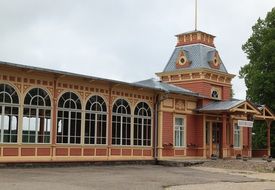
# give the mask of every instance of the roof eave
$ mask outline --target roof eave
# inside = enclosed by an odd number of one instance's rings
[[[194,33],[201,33],[206,34],[215,38],[216,36],[213,35],[199,30],[195,30],[187,32],[186,32],[174,35],[176,36],[174,37],[177,37],[183,35]]]
[[[22,69],[26,69],[41,72],[55,74],[64,76],[75,77],[83,78],[87,79],[100,81],[112,83],[117,84],[130,86],[140,88],[144,88],[154,90],[162,90],[146,86],[128,82],[126,82],[115,80],[103,78],[91,76],[79,74],[63,71],[56,70],[44,68],[32,66],[23,65],[19,64],[6,62],[0,61],[0,65],[6,65],[10,67]]]
[[[205,110],[197,109],[196,111],[204,113],[218,113],[216,112],[220,113],[225,112],[229,112],[229,110],[228,109],[218,110]]]
[[[180,69],[172,71],[164,72],[166,71],[162,72],[159,72],[155,73],[158,77],[165,76],[165,75],[178,74],[186,73],[189,72],[187,73],[193,72],[206,71],[222,75],[226,75],[230,77],[230,78],[234,78],[236,75],[220,71],[213,70],[208,68],[197,68],[193,69]]]

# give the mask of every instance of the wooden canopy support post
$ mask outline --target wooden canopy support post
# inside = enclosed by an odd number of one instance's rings
[[[267,146],[268,156],[272,155],[271,154],[271,149],[270,136],[270,132],[272,121],[268,120],[267,123]]]
[[[223,114],[222,119],[222,144],[223,156],[222,156],[223,158],[228,157],[228,149],[226,141],[227,133],[226,135],[227,129],[226,131],[227,125],[227,119],[226,114]]]

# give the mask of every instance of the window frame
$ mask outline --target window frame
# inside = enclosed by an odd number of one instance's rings
[[[187,145],[186,144],[187,140],[186,142],[187,127],[186,125],[187,123],[186,118],[188,118],[184,115],[176,114],[175,116],[174,114],[173,121],[173,139],[174,147],[177,148],[186,148]],[[176,143],[176,119],[179,118],[183,120],[183,130],[178,130],[183,133],[182,138],[183,138],[182,141],[183,144],[181,146],[177,146]]]
[[[5,102],[3,98],[3,102],[0,102],[0,107],[1,111],[0,118],[0,133],[1,131],[0,140],[0,144],[18,144],[19,138],[19,131],[20,109],[20,99],[19,94],[17,90],[13,85],[6,83],[1,83],[0,85],[3,85],[4,87],[4,91],[1,91],[0,94],[8,94],[10,98],[11,102]],[[10,142],[4,142],[5,135],[5,128],[4,124],[5,120],[5,116],[8,116],[5,114],[5,110],[6,108],[10,108],[11,110],[11,116],[13,116],[12,112],[15,107],[17,110],[17,114],[15,114],[15,117],[17,117],[16,128],[16,135],[12,135],[11,131],[8,135],[9,135]],[[6,89],[6,85],[7,86],[13,90],[12,94],[5,90]],[[16,136],[16,142],[11,142],[11,140],[12,136]],[[15,102],[13,96],[16,96],[16,100]],[[8,125],[11,125],[12,127],[12,123]],[[16,102],[18,103],[13,103]]]
[[[115,100],[112,107],[112,128],[111,145],[114,146],[132,146],[133,144],[132,131],[133,133],[132,127],[133,129],[133,124],[132,120],[133,118],[131,114],[132,112],[131,106],[127,100],[123,98],[119,98]],[[120,119],[119,124],[120,123],[119,127],[120,133],[119,137],[115,137],[115,141],[119,139],[120,143],[119,144],[113,143],[114,137],[113,138],[114,122],[115,122],[118,123],[117,119],[119,118]],[[121,100],[126,102],[127,104],[126,108],[124,105],[118,105],[116,110],[117,112],[120,106],[124,107],[127,113],[128,106],[129,108],[129,113],[123,114],[125,113],[120,113],[114,112],[114,107],[118,101],[122,101]],[[130,132],[130,136],[129,138],[125,138],[126,142],[126,144],[123,144],[123,139],[124,141],[123,134],[123,124],[127,125],[124,127],[128,128],[129,127]],[[131,141],[129,142],[131,143],[127,144],[127,140]],[[116,120],[114,121],[114,117],[116,117]],[[126,122],[124,124],[124,118]],[[127,135],[127,130],[126,132],[126,137]],[[127,121],[130,120],[130,122]],[[131,126],[128,126],[129,125]]]
[[[81,145],[82,143],[82,117],[82,103],[79,95],[76,93],[72,91],[65,91],[59,98],[57,104],[57,110],[56,129],[56,143],[58,144],[74,146],[75,145]],[[74,121],[76,122],[75,125],[77,128],[77,122],[79,122],[80,130],[79,143],[76,143],[77,141],[78,136],[76,134],[77,134],[77,129],[75,129],[75,133],[76,133],[73,137],[74,139],[75,137],[75,143],[71,143],[71,136],[72,118],[72,114],[75,114]],[[67,138],[67,142],[64,143],[64,133],[64,120],[68,120],[68,124],[67,133],[68,131]],[[73,101],[74,105],[75,103],[76,108],[66,108],[66,103],[69,101]],[[63,134],[59,135],[58,129],[59,131],[59,123],[61,120],[61,133]],[[65,99],[66,98],[62,97],[69,93],[69,98]],[[63,101],[63,107],[60,107],[60,101]],[[64,117],[64,113],[68,113],[68,118]],[[76,96],[76,100],[72,99],[72,95]],[[62,142],[58,142],[58,141],[59,136],[62,140]],[[59,117],[59,113],[61,113],[63,117]],[[79,119],[78,117],[79,113],[80,115]],[[79,102],[79,108],[78,105],[78,100]]]
[[[241,149],[242,147],[242,127],[238,126],[238,123],[234,123],[233,126],[233,145],[234,149]],[[238,136],[238,142],[239,146],[236,146],[235,141],[236,130],[238,133],[239,138]],[[235,128],[238,127],[238,129]]]
[[[52,101],[50,94],[47,90],[42,87],[36,87],[29,89],[25,95],[23,100],[22,126],[21,132],[22,140],[21,138],[22,144],[51,144],[52,142],[52,136],[53,120]],[[23,134],[24,128],[24,123],[25,113],[24,115],[25,109],[28,109],[28,116],[30,116],[30,110],[35,110],[35,141],[33,142],[24,142],[23,140],[24,132]],[[48,111],[50,112],[49,117],[50,121],[49,126],[50,124],[49,136],[48,134],[49,142],[44,142],[45,140],[45,135],[43,130],[43,142],[38,142],[39,134],[39,130],[40,124],[38,123],[39,119],[40,119],[39,114],[42,109],[45,113]],[[29,104],[26,104],[26,99],[28,95],[32,90],[41,90],[45,92],[46,94],[46,96],[45,97],[41,97],[41,95],[37,94],[31,97]],[[43,99],[44,105],[45,106],[37,105],[33,105],[31,104],[33,99],[37,97]],[[48,98],[49,102],[50,105],[48,107],[46,104],[45,99]],[[28,130],[30,133],[30,122],[28,119]],[[48,116],[44,116],[44,119],[48,118],[46,117]],[[30,136],[27,138],[30,139]],[[27,118],[31,119],[28,117],[27,117]]]
[[[137,103],[134,109],[133,126],[133,137],[132,141],[133,146],[142,147],[152,147],[153,143],[152,141],[153,139],[153,115],[152,110],[148,103],[144,101],[141,101]],[[144,139],[144,131],[144,127],[150,127],[150,138],[148,139]],[[140,115],[136,114],[136,110],[140,104],[144,104],[140,107],[139,106],[138,114],[141,110],[145,110],[147,114],[147,116],[143,115]],[[138,135],[140,133],[138,132],[140,129],[138,129],[140,127],[141,129],[141,139],[138,138],[138,137],[135,139],[135,132],[135,127],[137,127],[137,132]],[[150,141],[150,145],[144,145],[144,140],[146,141]],[[151,121],[147,123],[147,126],[144,126],[144,124],[145,120],[149,120]],[[137,121],[136,123],[135,120],[138,120],[141,119],[141,123],[140,125]],[[138,145],[138,141],[141,140],[141,145]],[[146,110],[144,107],[145,104],[148,108]],[[135,141],[136,140],[137,140],[137,144],[135,144]],[[145,135],[145,136],[149,136],[147,135],[149,134]]]
[[[84,145],[96,145],[98,146],[103,145],[107,145],[108,143],[108,107],[105,99],[100,95],[95,94],[95,95],[90,96],[85,105],[85,112],[84,135]],[[106,142],[101,144],[97,143],[98,135],[97,136],[98,127],[98,123],[97,123],[99,115],[100,116],[105,116],[106,118],[106,120],[101,119],[103,120],[101,121],[106,123],[106,129],[105,140]],[[87,119],[87,114],[94,114],[95,116],[95,126],[94,139],[94,143],[86,143],[86,138],[91,139],[90,132],[87,137],[86,135],[86,124],[87,120],[89,123],[89,128],[90,126],[92,121],[91,118],[88,120]],[[93,105],[98,103],[98,98],[97,101],[92,103],[91,101],[93,97],[98,97],[102,99],[103,101],[101,104],[99,103],[100,104],[102,109],[101,111],[87,110],[88,103],[89,103],[90,101],[91,105],[90,109]],[[104,108],[102,108],[102,104],[104,106],[105,103],[105,110],[104,112]],[[102,139],[104,137],[100,137],[102,141]]]

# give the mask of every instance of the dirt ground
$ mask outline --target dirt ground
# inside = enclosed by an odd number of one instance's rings
[[[0,169],[0,190],[23,190],[27,189],[44,190],[54,189],[63,190],[98,190],[105,189],[120,190],[129,189],[156,190],[160,189],[177,190],[183,190],[220,189],[227,190],[231,189],[268,190],[275,190],[275,173],[265,173],[243,170],[248,168],[240,161],[231,162],[227,161],[219,161],[217,162],[209,162],[198,167],[167,167],[155,165],[133,165],[111,166],[90,166],[54,168],[32,168],[26,169],[18,168],[12,169],[4,168]],[[230,163],[235,167],[239,166],[237,170],[225,169]],[[216,167],[206,167],[214,165]]]
[[[94,166],[82,167],[60,168],[43,168],[21,169],[0,169],[0,189],[19,190],[31,189],[40,190],[58,189],[59,190],[89,190],[94,189],[99,190],[103,189],[126,190],[132,189],[145,190],[165,189],[178,188],[187,185],[192,185],[196,184],[204,188],[206,184],[216,184],[222,182],[228,182],[236,184],[241,183],[251,183],[260,182],[263,180],[243,176],[239,176],[216,172],[210,172],[194,168],[182,167],[166,167],[154,165],[126,165],[124,166]]]

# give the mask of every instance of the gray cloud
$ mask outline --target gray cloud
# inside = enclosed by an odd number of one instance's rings
[[[194,0],[176,0],[170,1],[162,0],[67,0],[0,0],[0,21],[1,25],[0,36],[0,60],[73,72],[127,81],[136,81],[154,77],[154,73],[162,71],[172,52],[176,42],[175,34],[192,30],[194,29]],[[226,0],[222,1],[218,0],[199,0],[199,29],[217,36],[216,41],[216,46],[229,72],[233,74],[238,74],[240,67],[247,63],[246,55],[241,51],[241,45],[247,40],[251,33],[251,28],[259,17],[265,17],[266,13],[274,6],[274,0]],[[245,83],[237,77],[233,81],[234,90],[236,98],[245,98]]]

